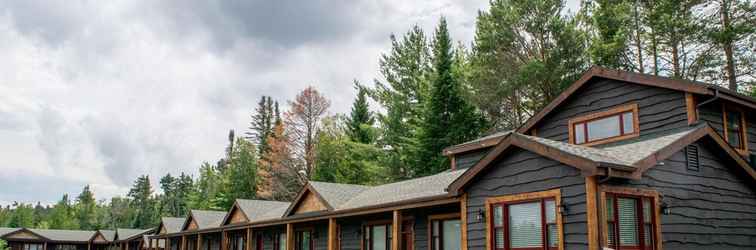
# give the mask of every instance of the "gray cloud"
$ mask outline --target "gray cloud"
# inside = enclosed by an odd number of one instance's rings
[[[0,87],[0,187],[0,204],[17,199],[51,201],[59,199],[62,192],[79,192],[82,185],[91,184],[99,199],[124,194],[138,174],[149,174],[154,182],[162,175],[184,172],[195,174],[202,161],[216,161],[222,154],[229,128],[241,133],[247,128],[250,114],[261,95],[270,95],[280,101],[283,109],[299,90],[309,85],[315,86],[332,101],[332,112],[347,112],[354,96],[351,84],[354,78],[369,85],[377,77],[378,56],[389,49],[388,35],[405,33],[415,23],[430,33],[441,15],[447,15],[452,36],[468,44],[473,36],[474,21],[478,10],[488,5],[486,0],[368,1],[317,0],[313,1],[146,1],[117,0],[109,1],[20,1],[0,0]],[[9,186],[30,187],[50,183],[50,189],[33,190]]]

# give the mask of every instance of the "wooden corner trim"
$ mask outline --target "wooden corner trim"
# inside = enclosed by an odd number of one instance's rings
[[[468,240],[467,230],[468,226],[467,225],[467,221],[468,216],[467,211],[467,193],[464,193],[461,198],[460,201],[460,211],[461,235],[461,250],[468,250],[468,245],[467,238]]]
[[[578,145],[585,146],[590,146],[603,144],[636,137],[640,136],[639,117],[639,104],[632,102],[634,103],[622,104],[618,105],[606,110],[592,113],[576,117],[568,120],[568,128],[569,142],[572,144],[576,144],[574,126],[577,123],[581,123],[623,113],[630,111],[633,113],[633,133],[601,139],[595,141],[583,143]]]
[[[597,198],[597,194],[598,190],[596,176],[590,176],[585,178],[586,188],[586,214],[587,218],[588,248],[590,250],[599,250],[601,246],[599,239],[599,225],[598,221],[599,219],[598,215]]]
[[[692,125],[698,121],[698,117],[696,105],[696,102],[694,94],[686,91],[685,95],[686,107],[686,111],[687,115],[688,125]]]

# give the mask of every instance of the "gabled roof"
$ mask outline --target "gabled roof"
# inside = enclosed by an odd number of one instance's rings
[[[184,223],[181,229],[185,231],[192,221],[196,222],[198,227],[197,230],[220,227],[227,213],[223,211],[196,210],[191,210]]]
[[[116,236],[118,241],[127,241],[135,239],[140,238],[142,235],[151,233],[155,230],[154,228],[146,229],[127,229],[119,228],[117,229],[116,230]]]
[[[65,230],[43,229],[30,229],[28,230],[47,239],[51,241],[66,242],[74,242],[85,243],[90,241],[90,240],[96,232],[94,231],[72,230]]]
[[[317,200],[317,201],[323,205],[327,211],[332,211],[337,207],[343,204],[350,198],[369,188],[368,186],[360,185],[321,182],[309,181],[286,210],[285,215],[290,215],[294,213],[296,208],[304,201],[307,199],[311,199],[313,195]]]
[[[114,241],[115,239],[116,231],[114,230],[98,230],[99,233],[108,241]]]
[[[21,228],[12,228],[0,227],[0,238],[8,234],[21,230]]]
[[[264,200],[235,199],[236,200],[229,213],[227,213],[223,221],[224,226],[229,223],[234,212],[239,211],[244,215],[247,221],[255,221],[273,219],[281,217],[289,206],[289,202],[272,201]]]
[[[584,73],[581,78],[571,85],[545,107],[529,119],[515,131],[525,134],[557,107],[569,98],[583,86],[595,79],[611,79],[643,85],[675,90],[690,93],[702,95],[715,95],[723,99],[748,107],[752,109],[756,109],[756,99],[716,85],[680,79],[616,70],[593,66]],[[478,149],[490,147],[498,144],[507,134],[507,132],[500,132],[468,142],[448,147],[443,150],[444,155],[450,155]]]
[[[637,179],[641,178],[643,172],[682,149],[686,146],[705,137],[710,138],[741,168],[756,180],[756,172],[717,133],[706,124],[665,133],[648,135],[599,148],[577,145],[536,137],[524,135],[514,132],[507,134],[496,147],[465,173],[449,185],[449,192],[453,194],[458,193],[479,174],[491,166],[494,161],[502,156],[509,148],[518,147],[577,168],[586,176],[601,174],[618,177]]]
[[[186,220],[186,218],[176,217],[162,217],[161,219],[161,223],[158,228],[156,232],[157,234],[161,233],[164,228],[167,234],[175,233],[181,231],[183,225]]]
[[[341,205],[336,209],[349,209],[381,205],[426,198],[449,195],[446,190],[449,184],[456,179],[466,171],[466,169],[458,170],[448,171],[433,175],[392,183],[382,185],[374,186],[362,192]]]

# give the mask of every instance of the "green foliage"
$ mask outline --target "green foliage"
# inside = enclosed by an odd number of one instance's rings
[[[350,115],[347,120],[348,134],[351,140],[357,142],[368,144],[375,142],[375,132],[373,127],[375,120],[372,113],[369,109],[369,105],[367,101],[367,90],[359,84],[359,82],[355,80],[354,84],[355,88],[358,92],[357,97],[353,104]]]
[[[8,223],[8,227],[18,228],[23,227],[34,227],[34,210],[31,204],[16,203],[14,211],[11,215]]]
[[[91,192],[89,184],[88,186],[87,184],[77,198],[75,212],[78,223],[79,228],[87,230],[93,230],[98,229],[96,214],[97,206],[94,196],[95,195]]]
[[[520,1],[516,0],[493,0],[488,11],[480,12],[477,22],[475,40],[472,48],[470,77],[467,81],[471,84],[475,98],[470,99],[483,112],[493,129],[513,129],[519,127],[532,114],[543,107],[561,92],[561,90],[574,81],[587,67],[585,46],[586,35],[577,29],[576,21],[572,17],[562,15],[564,3],[559,0]]]
[[[384,152],[374,144],[361,142],[352,140],[348,134],[349,128],[347,119],[346,129],[341,123],[342,120],[337,117],[331,117],[324,120],[323,127],[318,137],[316,172],[314,173],[313,180],[317,181],[354,184],[376,184],[386,182],[385,170],[382,166],[381,162]]]
[[[159,215],[156,206],[157,203],[153,196],[153,190],[147,175],[143,175],[139,177],[135,181],[127,196],[131,199],[131,208],[134,209],[134,217],[130,227],[134,228],[147,228],[155,226],[159,223]]]
[[[257,158],[255,152],[255,146],[244,139],[238,138],[235,142],[234,150],[231,154],[229,168],[222,174],[226,184],[220,188],[225,197],[219,206],[225,208],[224,210],[230,209],[236,199],[252,199],[256,197],[256,188]]]
[[[441,18],[432,43],[433,59],[433,72],[431,80],[431,90],[429,98],[424,108],[424,113],[419,141],[421,145],[420,157],[422,164],[415,174],[419,176],[434,174],[449,168],[448,159],[440,154],[443,148],[476,138],[486,125],[484,119],[470,103],[464,98],[463,89],[454,72],[456,57],[452,47],[452,42],[447,27],[446,20]]]
[[[0,240],[0,250],[8,250],[9,248],[7,242],[1,239]]]

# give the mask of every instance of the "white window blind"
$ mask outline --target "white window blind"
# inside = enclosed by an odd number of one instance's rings
[[[371,250],[387,250],[387,246],[386,241],[387,241],[386,234],[386,226],[374,226],[372,229],[372,246]]]
[[[639,243],[639,237],[638,233],[639,229],[638,221],[637,200],[629,198],[621,198],[617,198],[617,209],[619,224],[619,241],[621,246],[637,246]]]
[[[539,247],[543,246],[542,241],[543,237],[541,214],[541,206],[540,202],[528,203],[514,204],[509,206],[509,231],[510,245],[512,248],[533,247]]]
[[[443,250],[460,250],[461,246],[461,233],[460,220],[444,220],[443,223],[443,242],[442,247],[443,245]]]
[[[544,202],[545,216],[546,214],[547,238],[549,247],[556,247],[558,242],[558,231],[556,221],[556,205],[555,200],[547,200]]]

